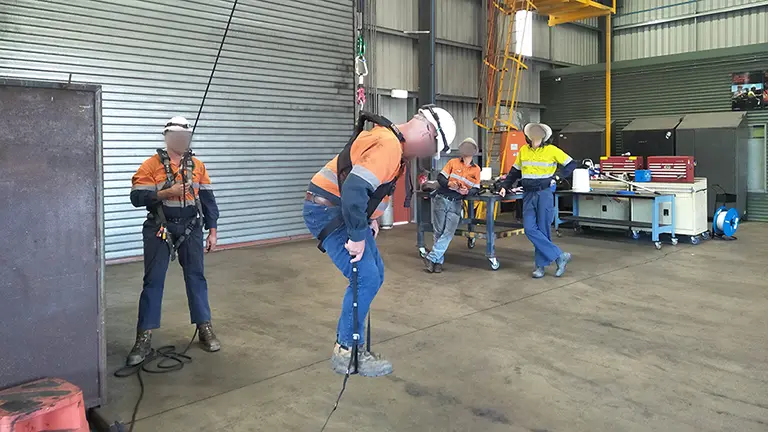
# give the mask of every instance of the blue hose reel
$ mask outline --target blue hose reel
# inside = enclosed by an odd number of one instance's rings
[[[722,206],[715,211],[713,219],[713,233],[717,236],[733,237],[733,236],[737,230],[740,220],[738,211],[733,208],[729,208],[725,206]]]

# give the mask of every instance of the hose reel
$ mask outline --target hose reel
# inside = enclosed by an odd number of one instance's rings
[[[725,206],[720,206],[715,212],[713,218],[713,233],[717,236],[733,237],[738,228],[740,220],[738,211],[734,208],[729,208]]]

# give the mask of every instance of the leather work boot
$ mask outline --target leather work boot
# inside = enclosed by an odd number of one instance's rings
[[[437,263],[435,264],[434,265],[434,273],[442,273],[443,271],[443,265],[438,263]]]
[[[198,325],[199,340],[204,350],[210,352],[216,352],[221,349],[221,345],[218,339],[212,330],[212,326],[210,322],[206,322]]]
[[[545,274],[545,269],[542,267],[536,267],[534,271],[532,273],[532,277],[535,278],[543,278]]]
[[[429,273],[435,273],[435,270],[436,264],[427,258],[423,258],[423,259],[425,266],[425,271]]]
[[[134,345],[129,354],[126,360],[126,366],[134,366],[142,363],[151,351],[151,331],[138,331]]]
[[[572,254],[565,252],[556,260],[557,269],[555,275],[557,277],[561,277],[565,273],[568,262],[572,259]]]
[[[383,359],[378,355],[374,353],[366,351],[364,347],[361,346],[358,351],[358,355],[359,375],[366,377],[378,377],[388,375],[393,372],[392,364],[388,361]],[[350,366],[351,350],[336,343],[331,359],[332,367],[335,373],[343,375],[346,374],[347,367],[351,367],[350,368],[350,373],[354,373],[354,363]]]

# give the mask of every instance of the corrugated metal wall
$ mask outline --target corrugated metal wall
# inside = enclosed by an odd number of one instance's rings
[[[285,2],[277,0],[240,0],[195,137],[195,149],[210,171],[221,208],[220,243],[227,244],[305,234],[300,210],[301,196],[311,175],[347,141],[353,119],[352,34],[352,4],[349,0]],[[160,130],[169,117],[180,114],[194,121],[232,4],[229,0],[206,1],[154,0],[74,0],[70,1],[0,0],[0,75],[29,79],[68,80],[99,84],[103,86],[103,122],[106,246],[107,259],[141,255],[141,225],[146,212],[133,208],[129,202],[130,178],[142,161],[163,145]],[[291,126],[295,124],[310,124],[309,128]]]
[[[379,33],[375,42],[375,61],[368,64],[375,75],[377,88],[386,89],[402,89],[410,91],[418,91],[418,59],[415,39],[401,36]]]
[[[730,95],[731,73],[756,70],[768,70],[768,46],[758,46],[753,52],[727,57],[725,51],[715,52],[722,57],[690,59],[685,60],[692,55],[670,56],[667,63],[645,64],[641,61],[614,64],[612,92],[612,118],[616,121],[614,153],[621,152],[621,130],[633,119],[642,116],[720,111],[730,111]],[[577,68],[549,72],[542,76],[542,103],[548,108],[542,112],[542,120],[557,130],[576,120],[601,121],[605,118],[605,76],[594,67],[582,72]],[[768,213],[760,213],[760,201],[766,198],[756,194],[750,194],[750,214],[750,218],[768,217]],[[748,112],[749,124],[768,124],[768,110]]]
[[[598,28],[597,18],[579,21],[578,24],[563,24],[552,27],[548,26],[548,17],[544,16],[534,15],[533,25],[533,56],[536,58],[574,65],[588,65],[598,63],[598,47],[600,35]]]
[[[436,49],[436,91],[439,95],[456,96],[475,98],[478,96],[478,91],[479,77],[481,70],[481,54],[479,51],[447,45],[439,45]]]
[[[617,61],[722,48],[741,46],[768,42],[768,2],[764,0],[703,0],[699,1],[627,0],[621,3],[621,7],[614,19],[614,59]]]
[[[485,35],[481,33],[481,27],[477,25],[485,20],[484,0],[441,0],[437,2],[436,15],[436,38],[477,46],[482,46],[485,42]],[[413,1],[414,5],[419,2]]]
[[[573,25],[559,25],[551,28],[551,59],[560,62],[579,65],[588,65],[598,63],[598,51],[599,33],[593,30]]]

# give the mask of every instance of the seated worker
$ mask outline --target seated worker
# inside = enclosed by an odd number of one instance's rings
[[[166,150],[159,149],[156,154],[144,161],[132,178],[131,203],[136,207],[146,207],[149,213],[143,225],[144,274],[142,290],[139,301],[136,341],[127,358],[127,366],[139,365],[151,351],[151,331],[160,327],[161,309],[165,279],[169,264],[177,253],[183,272],[188,300],[191,322],[197,325],[199,340],[204,350],[211,352],[219,351],[221,346],[212,328],[207,283],[204,272],[204,252],[214,251],[217,241],[217,223],[219,212],[208,173],[202,162],[193,156],[189,149],[193,129],[184,117],[173,117],[163,128]],[[205,246],[203,240],[203,228],[209,230]]]
[[[453,237],[462,215],[464,197],[478,194],[480,190],[480,167],[473,162],[473,156],[479,152],[477,143],[471,138],[466,138],[459,147],[460,157],[452,159],[445,166],[438,177],[438,181],[440,186],[432,200],[432,219],[434,243],[432,250],[424,259],[426,271],[430,273],[441,273],[445,254]]]
[[[528,144],[521,148],[515,163],[502,184],[500,194],[503,198],[508,190],[520,178],[523,191],[523,223],[525,234],[535,247],[535,268],[532,274],[533,278],[542,278],[545,274],[545,267],[554,262],[558,265],[555,276],[559,277],[563,275],[572,254],[563,252],[551,241],[551,226],[555,219],[554,193],[550,186],[555,184],[555,175],[558,164],[563,166],[561,173],[563,177],[569,177],[578,164],[559,148],[548,142],[552,135],[552,129],[544,123],[529,123],[524,129]]]
[[[334,264],[348,280],[337,328],[335,344],[331,358],[331,366],[336,373],[344,374],[351,362],[353,347],[357,344],[358,370],[351,369],[363,376],[374,377],[390,374],[393,370],[390,362],[366,350],[364,340],[365,320],[372,302],[384,281],[384,265],[375,242],[379,229],[376,219],[388,205],[388,197],[407,163],[415,158],[433,157],[443,151],[448,151],[456,133],[456,126],[452,116],[445,110],[429,105],[421,108],[413,118],[404,124],[386,127],[379,125],[368,131],[363,131],[339,154],[312,177],[304,203],[303,215],[306,226]],[[353,283],[357,279],[357,328],[354,328]],[[357,262],[357,276],[352,272]]]

